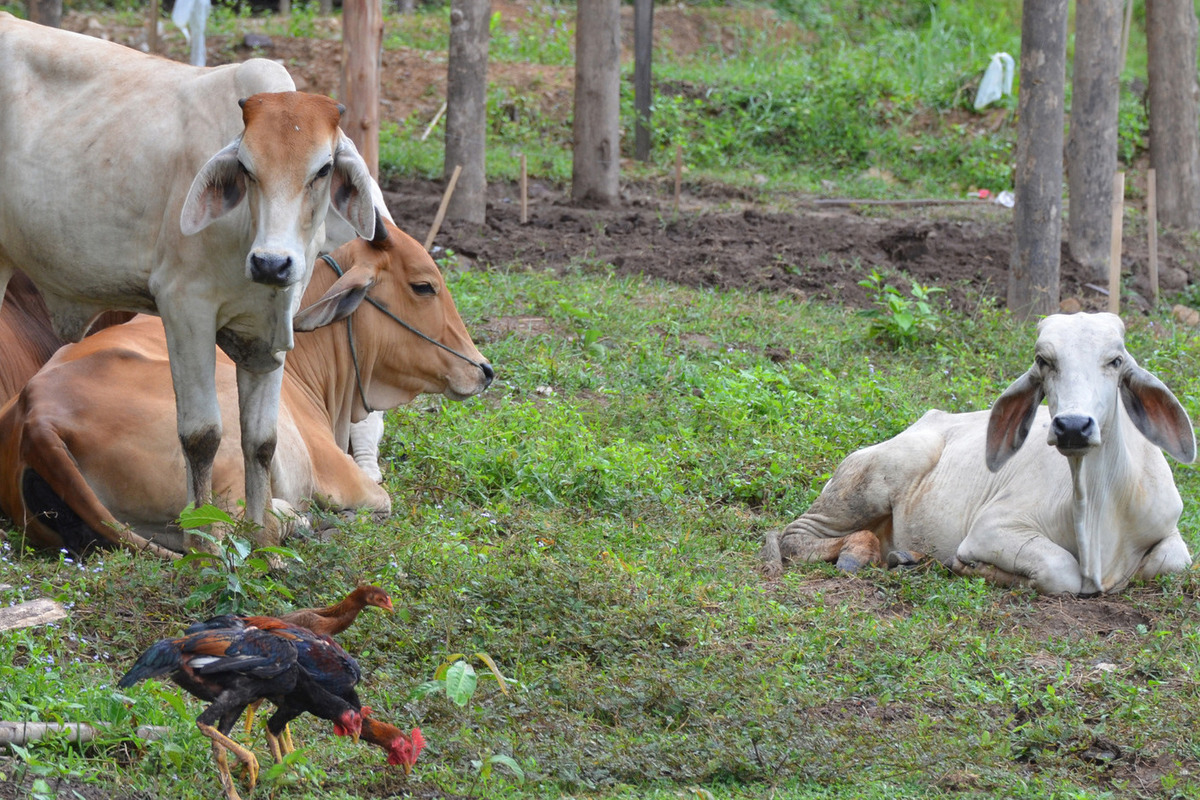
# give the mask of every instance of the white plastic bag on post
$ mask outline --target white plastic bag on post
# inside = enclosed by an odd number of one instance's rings
[[[210,0],[177,0],[172,12],[172,20],[176,26],[180,28],[186,40],[191,43],[190,64],[197,66],[206,66],[205,30],[206,22],[211,6]]]
[[[1000,52],[993,55],[981,81],[974,103],[974,109],[980,110],[1004,96],[1011,94],[1015,68],[1014,60],[1008,53]]]

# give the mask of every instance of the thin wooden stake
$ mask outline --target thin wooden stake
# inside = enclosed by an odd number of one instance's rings
[[[1123,23],[1118,72],[1118,77],[1125,67],[1131,26],[1132,20],[1133,0],[1126,0],[1126,4]]]
[[[429,124],[420,138],[420,141],[424,142],[428,137],[440,119],[447,109],[447,103],[443,101],[443,103]]]
[[[433,223],[424,245],[426,250],[430,249],[443,221],[449,202],[462,168],[461,164],[456,166],[449,181]]]
[[[520,223],[525,224],[528,220],[528,193],[527,170],[527,161],[526,156],[523,152],[520,157]]]
[[[1149,281],[1154,305],[1157,306],[1159,302],[1158,250],[1157,235],[1156,173],[1154,168],[1149,168],[1147,175],[1147,215],[1149,262]]]
[[[1121,257],[1122,245],[1124,182],[1125,177],[1123,172],[1118,172],[1114,174],[1112,209],[1112,235],[1110,257],[1108,311],[1119,314],[1120,306]]]
[[[678,214],[680,203],[682,176],[682,167],[683,163],[682,154],[682,146],[677,143],[675,158],[675,175],[674,198],[674,211]]]
[[[147,16],[147,47],[149,53],[157,53],[159,45],[158,40],[158,19],[160,11],[160,4],[159,0],[152,0],[148,5]]]

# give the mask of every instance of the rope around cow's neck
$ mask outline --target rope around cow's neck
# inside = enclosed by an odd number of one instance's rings
[[[401,326],[425,341],[442,349],[476,367],[486,374],[482,364],[421,332],[392,313],[388,308],[368,294],[364,299]],[[370,406],[365,395],[356,349],[352,324],[354,314],[352,312],[346,319],[349,346],[355,373],[356,384],[362,405],[369,414],[376,410]],[[326,262],[339,278],[345,273],[331,255],[323,254],[319,257]]]

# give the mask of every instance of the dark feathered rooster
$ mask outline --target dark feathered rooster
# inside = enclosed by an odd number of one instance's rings
[[[338,735],[351,735],[356,741],[361,731],[361,705],[355,689],[361,678],[361,672],[356,661],[330,638],[273,617],[222,615],[191,626],[185,632],[190,633],[206,630],[241,629],[256,629],[269,632],[291,642],[296,649],[297,679],[293,690],[281,695],[263,695],[250,704],[254,709],[264,700],[270,700],[278,708],[267,721],[267,736],[272,755],[278,763],[293,747],[287,725],[295,718],[306,712],[334,722],[334,732]]]
[[[144,679],[168,674],[174,683],[210,705],[197,717],[197,726],[213,743],[214,758],[227,800],[240,800],[229,769],[226,752],[231,752],[247,767],[250,789],[257,783],[258,763],[253,753],[227,736],[248,704],[269,698],[279,709],[268,721],[268,737],[274,758],[282,759],[282,749],[278,737],[289,721],[305,711],[335,722],[335,733],[359,736],[362,720],[354,688],[360,675],[356,662],[335,643],[304,629],[270,618],[223,617],[194,625],[181,637],[160,640],[145,651],[117,685],[125,689]]]
[[[364,608],[372,606],[391,612],[393,608],[391,597],[381,587],[370,585],[360,585],[339,603],[327,607],[301,609],[277,617],[281,621],[306,628],[319,635],[332,636],[343,632],[353,623]],[[247,735],[251,732],[256,712],[262,701],[251,703],[245,722]],[[290,734],[285,727],[284,736],[290,747]]]

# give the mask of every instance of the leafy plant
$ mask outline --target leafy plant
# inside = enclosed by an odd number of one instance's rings
[[[914,280],[910,289],[911,297],[906,297],[893,285],[884,283],[884,279],[877,270],[872,270],[870,276],[857,284],[873,292],[872,301],[875,307],[860,313],[872,320],[869,330],[871,336],[881,338],[897,346],[912,343],[918,340],[923,333],[937,330],[940,317],[934,306],[934,297],[945,290],[941,288],[925,286]]]
[[[216,614],[240,613],[246,609],[249,599],[259,600],[276,592],[292,599],[291,591],[270,576],[271,556],[303,561],[296,552],[288,548],[276,546],[253,548],[248,537],[257,526],[248,520],[238,522],[222,509],[207,504],[197,508],[190,506],[180,514],[179,525],[186,532],[203,539],[209,543],[210,551],[194,550],[176,562],[176,569],[196,569],[202,583],[192,591],[185,604],[189,610],[214,601]],[[202,529],[216,525],[224,528],[229,532],[222,538]]]
[[[478,676],[473,667],[466,661],[464,653],[456,653],[447,657],[435,672],[433,679],[422,684],[412,691],[409,699],[420,699],[443,691],[447,697],[458,706],[465,707],[475,692],[478,682]],[[486,653],[480,652],[473,655],[487,666],[491,674],[497,681],[502,693],[508,694],[507,682],[491,657]]]

